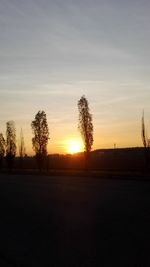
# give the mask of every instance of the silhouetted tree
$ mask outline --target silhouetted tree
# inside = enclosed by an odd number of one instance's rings
[[[144,148],[145,148],[145,156],[146,164],[146,168],[149,169],[150,157],[150,140],[147,136],[145,126],[144,116],[144,112],[143,111],[142,120],[142,130],[141,134]]]
[[[43,111],[38,111],[38,112],[36,115],[34,120],[32,121],[31,126],[34,136],[32,139],[33,148],[36,154],[36,158],[40,172],[45,162],[46,165],[47,155],[47,146],[49,138],[49,131],[47,122],[46,113]]]
[[[1,169],[4,157],[5,153],[5,140],[2,133],[0,133],[0,169]]]
[[[23,159],[25,155],[25,147],[24,140],[23,131],[21,127],[20,135],[19,146],[19,150],[20,164],[20,168],[23,168]]]
[[[84,95],[82,96],[78,102],[79,118],[79,122],[78,127],[80,131],[84,144],[85,153],[86,165],[89,163],[87,163],[89,155],[89,154],[91,150],[93,143],[93,130],[92,115],[90,114],[88,102]]]
[[[14,121],[8,121],[6,124],[6,158],[8,166],[8,167],[11,171],[13,165],[14,159],[16,155],[16,132],[15,125]]]

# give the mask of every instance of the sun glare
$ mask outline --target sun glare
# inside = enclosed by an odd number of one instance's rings
[[[72,154],[77,153],[83,151],[83,145],[81,141],[77,140],[69,140],[67,143],[67,152]]]

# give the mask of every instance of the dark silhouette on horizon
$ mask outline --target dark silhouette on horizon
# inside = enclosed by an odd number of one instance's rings
[[[0,170],[2,168],[4,156],[5,156],[5,149],[6,145],[5,140],[2,133],[0,133]]]
[[[23,166],[23,160],[25,156],[26,152],[24,140],[24,137],[22,128],[21,127],[20,134],[19,147],[18,146],[19,151],[20,163],[20,167],[22,170]]]
[[[16,148],[17,150],[16,143],[16,130],[14,121],[8,121],[6,124],[6,159],[9,170],[12,170],[14,162],[14,159],[16,155]]]
[[[141,132],[143,144],[145,151],[145,162],[146,170],[149,170],[150,168],[150,140],[147,136],[145,125],[144,115],[144,111],[143,110],[142,121],[142,132]]]
[[[80,132],[84,143],[85,159],[85,168],[89,167],[88,166],[88,162],[90,153],[93,143],[93,129],[92,116],[90,113],[88,101],[85,96],[82,96],[78,102],[79,117],[79,121],[78,128]]]
[[[92,152],[93,138],[93,130],[92,115],[90,112],[88,101],[84,95],[83,95],[78,102],[79,120],[77,125],[82,137],[84,145],[84,153],[79,153],[75,155],[56,155],[48,155],[47,148],[49,137],[49,130],[45,111],[38,111],[34,119],[31,124],[33,134],[32,143],[36,161],[39,170],[49,170],[49,162],[51,165],[51,169],[61,169],[85,169],[94,170],[108,169],[112,170],[123,169],[140,170],[148,172],[150,171],[150,140],[147,136],[144,117],[144,110],[142,116],[141,135],[144,148],[134,148],[118,149],[114,143],[114,149],[98,149]],[[1,132],[0,134],[0,169],[7,167],[10,171],[13,167],[19,169],[23,169],[23,161],[25,164],[25,169],[30,168],[34,170],[36,166],[32,157],[27,157],[25,150],[24,138],[22,129],[21,128],[18,149],[18,156],[16,160],[15,159],[17,150],[16,143],[16,130],[14,121],[8,121],[6,124],[6,141]],[[131,154],[135,155],[132,158]],[[129,154],[129,160],[127,159]],[[122,163],[124,159],[125,163]],[[21,164],[18,164],[19,160]],[[119,166],[125,166],[123,168]]]
[[[35,115],[35,119],[32,121],[31,126],[34,136],[32,139],[32,143],[34,151],[35,151],[37,163],[39,168],[39,171],[41,171],[43,167],[47,167],[47,146],[49,138],[49,132],[47,120],[45,111],[37,111],[39,112]]]

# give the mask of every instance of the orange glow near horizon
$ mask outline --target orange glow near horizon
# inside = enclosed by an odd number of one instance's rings
[[[83,150],[83,145],[82,141],[81,141],[77,139],[71,139],[67,141],[66,142],[65,147],[66,145],[66,152],[72,154],[80,152],[84,151]]]

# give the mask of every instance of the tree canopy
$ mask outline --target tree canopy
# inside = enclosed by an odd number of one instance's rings
[[[88,102],[85,96],[82,96],[78,102],[79,118],[79,122],[78,127],[80,131],[84,144],[85,148],[85,152],[88,154],[91,150],[93,143],[93,130],[92,115],[90,113]]]
[[[16,130],[14,121],[8,121],[6,124],[6,156],[11,155],[9,156],[15,157],[16,155]]]
[[[5,140],[2,133],[0,133],[0,157],[4,157],[5,153],[5,147],[6,143],[5,145]]]
[[[37,111],[39,112],[35,115],[35,119],[32,121],[31,126],[34,136],[32,139],[32,142],[33,148],[36,154],[45,155],[47,154],[47,146],[49,138],[49,132],[47,120],[46,115],[47,114],[43,111]]]

